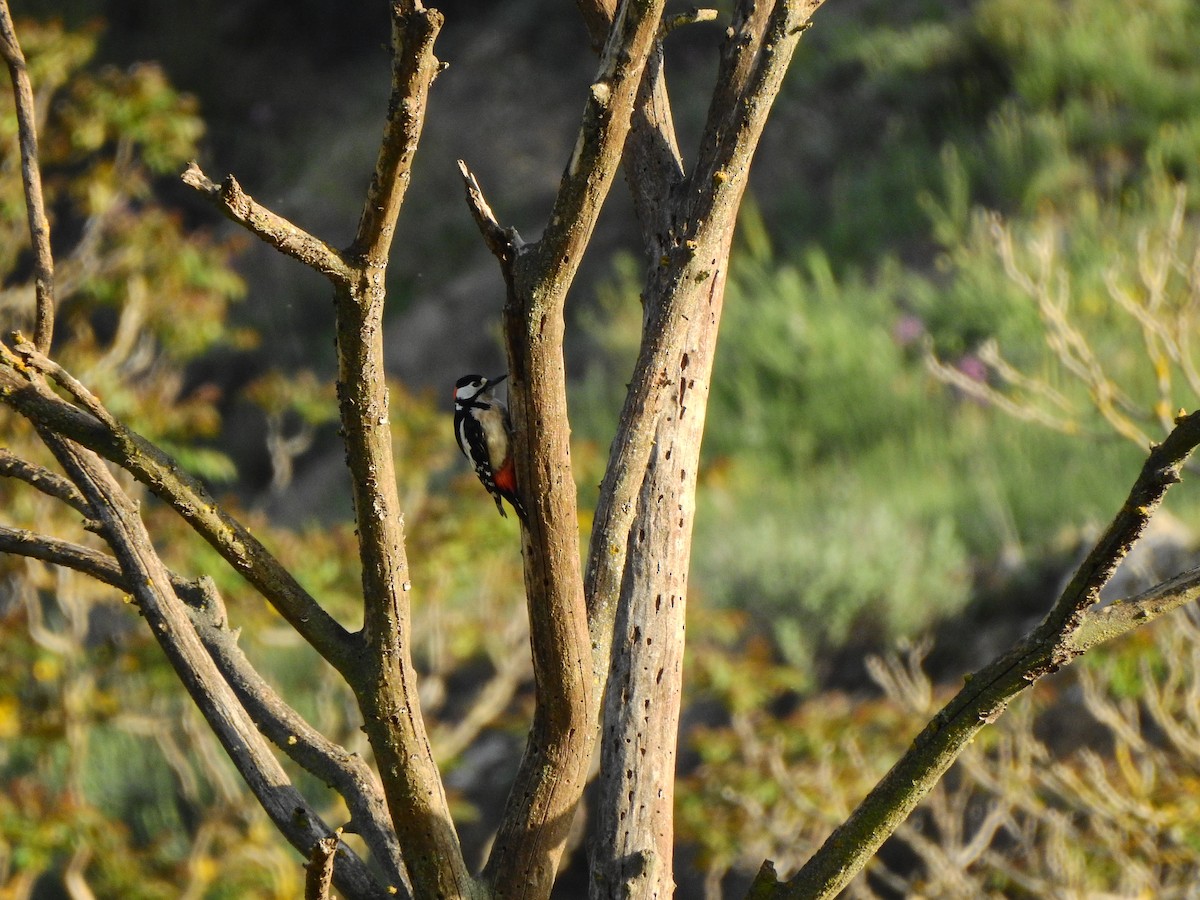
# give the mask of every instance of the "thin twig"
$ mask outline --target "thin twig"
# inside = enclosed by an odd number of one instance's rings
[[[192,161],[181,176],[183,182],[208,197],[225,215],[280,251],[324,275],[336,284],[343,283],[351,277],[351,269],[335,249],[257,202],[244,191],[233,175],[228,175],[219,186],[205,175],[196,162]]]
[[[24,56],[17,38],[7,0],[0,0],[0,54],[4,57],[12,80],[17,117],[22,176],[34,261],[36,308],[35,343],[44,353],[49,351],[53,337],[55,307],[54,266],[50,240],[50,228],[45,209],[38,155],[37,121],[33,93]]]
[[[1192,569],[1171,578],[1132,598],[1117,601],[1090,612],[1082,619],[1071,642],[1071,647],[1081,653],[1101,643],[1106,642],[1144,625],[1166,613],[1200,598],[1200,569]]]
[[[515,253],[524,244],[514,228],[505,229],[501,226],[486,200],[475,176],[461,158],[457,164],[466,189],[468,206],[486,244],[499,261],[506,274],[506,280],[511,277],[511,266]]]
[[[972,377],[956,367],[942,362],[929,346],[926,350],[924,360],[926,368],[935,379],[960,391],[965,395],[983,404],[994,406],[1014,418],[1035,423],[1051,430],[1070,435],[1079,435],[1081,431],[1079,424],[1074,419],[1055,415],[1030,402],[1014,398],[985,382]]]
[[[1036,397],[1042,397],[1055,407],[1065,413],[1070,411],[1070,401],[1045,380],[1027,376],[1004,358],[995,339],[984,340],[976,352],[980,360],[994,371],[1000,379],[1017,389]]]
[[[103,421],[63,399],[40,380],[23,377],[29,366],[0,343],[0,399],[40,427],[51,429],[115,462],[175,509],[229,564],[259,590],[297,631],[340,671],[359,658],[359,641],[318,604],[283,565],[235,518],[224,509],[198,480],[185,473],[176,461],[104,410]]]
[[[690,10],[674,14],[663,18],[657,38],[660,42],[676,29],[684,26],[698,23],[715,21],[719,15],[717,9],[696,7]]]
[[[22,459],[6,449],[0,447],[0,477],[12,477],[27,483],[43,493],[67,504],[86,517],[90,517],[92,513],[86,501],[71,481],[43,467]]]

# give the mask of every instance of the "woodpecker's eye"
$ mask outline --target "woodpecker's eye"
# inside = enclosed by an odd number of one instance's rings
[[[471,401],[484,390],[488,383],[487,379],[480,375],[467,375],[457,380],[454,395],[455,401]]]

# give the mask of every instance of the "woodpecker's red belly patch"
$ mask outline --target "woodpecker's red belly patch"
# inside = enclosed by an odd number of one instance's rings
[[[493,481],[497,488],[503,493],[515,496],[516,488],[515,470],[512,458],[510,456],[503,464],[500,469],[493,473]]]

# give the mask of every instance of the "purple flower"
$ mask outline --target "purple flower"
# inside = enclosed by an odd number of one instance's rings
[[[893,339],[900,347],[908,347],[913,345],[923,338],[926,333],[926,329],[922,320],[913,314],[906,314],[899,317],[893,325],[892,334]]]
[[[986,364],[976,356],[971,353],[960,358],[955,365],[958,370],[969,378],[977,382],[986,383],[988,379],[988,372]]]

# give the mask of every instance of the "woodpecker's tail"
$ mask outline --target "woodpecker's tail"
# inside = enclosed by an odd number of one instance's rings
[[[528,524],[527,516],[524,508],[519,499],[515,494],[515,493],[507,497],[510,502],[520,521],[524,524]]]

